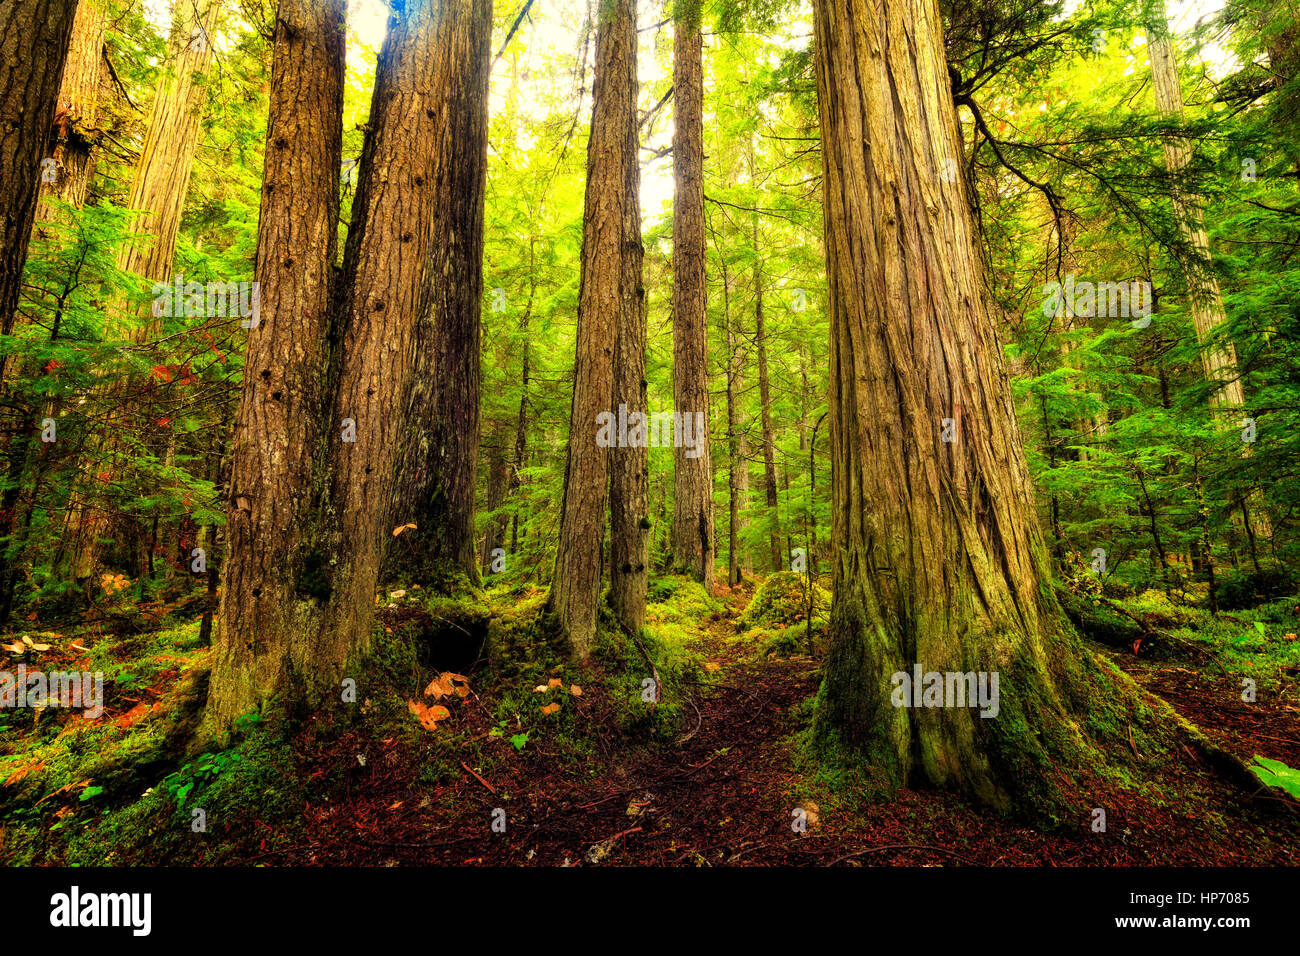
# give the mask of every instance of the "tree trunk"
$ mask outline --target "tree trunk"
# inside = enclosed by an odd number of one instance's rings
[[[226,496],[227,539],[208,719],[220,729],[302,677],[310,683],[325,664],[314,645],[326,598],[320,505],[325,448],[338,439],[329,415],[332,270],[335,261],[342,138],[346,0],[279,0],[275,27],[265,161],[255,272],[260,288],[260,324],[250,330]]]
[[[212,43],[224,0],[177,0],[168,64],[160,74],[146,124],[146,132],[126,208],[142,212],[127,225],[130,232],[143,234],[141,239],[124,244],[117,256],[118,268],[138,274],[153,283],[170,279],[178,234],[199,137],[200,106],[207,95],[202,82],[213,60]],[[149,321],[131,336],[137,342],[146,342],[156,333],[156,323]]]
[[[479,558],[483,576],[493,573],[494,550],[504,548],[507,516],[494,514],[504,503],[509,484],[511,471],[510,464],[506,457],[505,443],[507,430],[504,426],[497,424],[492,427],[490,443],[487,448],[487,466],[488,472],[486,510],[489,515]]]
[[[672,146],[675,187],[673,214],[673,384],[675,410],[684,416],[704,412],[705,427],[694,448],[674,447],[674,512],[671,543],[674,565],[700,580],[707,591],[712,592],[715,543],[709,413],[707,334],[707,303],[703,166],[703,73],[699,0],[675,0],[673,91],[675,121]]]
[[[474,544],[474,506],[480,436],[480,323],[488,133],[488,97],[492,0],[444,0],[437,35],[435,181],[426,296],[416,329],[415,365],[410,377],[393,525],[412,521],[419,526],[411,539],[414,545],[410,570],[427,585],[446,589],[458,572],[477,583],[478,565]]]
[[[825,676],[818,702],[815,737],[835,752],[863,755],[883,772],[888,786],[923,783],[953,787],[996,807],[1006,807],[1032,773],[1036,795],[1057,786],[1051,756],[1067,769],[1080,765],[1080,731],[1065,715],[1105,694],[1108,680],[1133,690],[1079,648],[1048,588],[1046,557],[1002,353],[988,306],[963,181],[947,182],[941,164],[961,148],[935,0],[816,0],[814,13],[831,342],[832,544],[834,593]],[[971,672],[1000,675],[999,714],[983,720],[975,707],[898,707],[895,674],[912,674],[914,664],[926,672]]]
[[[633,0],[600,0],[591,132],[589,139],[580,274],[579,308],[572,404],[558,550],[550,606],[576,660],[588,658],[595,637],[611,448],[598,441],[603,416],[619,412],[609,407],[614,391],[614,357],[618,322],[623,306],[623,256],[629,163],[636,163],[636,156],[629,156],[628,125],[636,125],[634,88],[636,44]]]
[[[764,465],[764,482],[769,530],[769,538],[771,570],[780,571],[784,565],[782,554],[775,458],[775,443],[770,410],[771,404],[770,385],[768,366],[761,267],[756,259],[754,280],[755,284],[755,343],[757,352],[760,393],[762,434]],[[757,251],[758,236],[757,222],[755,222],[755,246]]]
[[[723,259],[723,278],[724,318],[728,351],[726,390],[728,449],[729,537],[728,584],[733,587],[740,583],[743,570],[749,570],[743,555],[742,535],[749,494],[747,446],[744,429],[740,422],[739,401],[743,386],[743,356],[740,337],[735,326],[730,307],[730,279]]]
[[[201,105],[207,95],[202,80],[213,60],[212,43],[224,0],[176,0],[167,65],[159,75],[126,208],[141,212],[127,223],[127,231],[140,237],[123,243],[116,256],[116,267],[143,277],[149,283],[170,282],[178,234],[199,137]],[[101,562],[104,538],[114,519],[116,504],[104,504],[103,486],[94,475],[120,473],[124,451],[120,437],[135,427],[130,393],[143,391],[119,379],[103,385],[104,401],[113,409],[90,444],[80,482],[85,486],[76,534],[79,544],[72,571],[78,580],[91,576]],[[109,305],[107,338],[129,339],[141,345],[156,337],[161,324],[147,304],[129,304],[121,299]],[[116,537],[131,537],[139,532],[128,519]],[[144,319],[135,327],[136,315]]]
[[[1220,412],[1226,428],[1238,428],[1237,418],[1245,409],[1244,392],[1234,345],[1219,328],[1227,320],[1218,280],[1213,271],[1212,258],[1200,197],[1190,192],[1178,180],[1192,160],[1193,146],[1185,136],[1165,136],[1163,143],[1166,166],[1174,182],[1172,186],[1172,200],[1180,232],[1189,250],[1182,265],[1206,378],[1214,388],[1210,396],[1211,407]],[[1185,111],[1178,71],[1163,2],[1158,2],[1151,11],[1152,20],[1146,32],[1155,99],[1158,108],[1167,118],[1180,122],[1185,118]],[[1248,497],[1254,532],[1265,538],[1272,538],[1271,523],[1257,491]],[[1241,455],[1249,458],[1252,449],[1246,444]]]
[[[380,56],[341,280],[340,313],[343,326],[339,377],[329,435],[333,506],[337,523],[328,612],[316,643],[323,670],[341,671],[348,658],[369,650],[379,566],[389,537],[403,420],[401,412],[415,359],[416,329],[426,297],[424,279],[435,213],[436,155],[442,99],[437,87],[439,19],[454,14],[436,0],[407,0],[394,4]]]
[[[625,171],[620,307],[615,347],[612,409],[626,408],[648,413],[646,370],[647,302],[642,282],[643,260],[640,208],[639,126],[637,120],[636,7],[629,2],[627,14],[618,18],[619,28],[630,32],[631,55],[617,81],[630,90],[630,108],[624,113]],[[609,603],[624,632],[637,640],[643,627],[647,594],[649,551],[648,484],[648,450],[642,444],[613,450],[610,463],[610,580]]]
[[[93,148],[98,140],[99,92],[104,73],[103,51],[106,17],[105,0],[80,0],[77,8],[51,130],[53,145],[51,156],[55,161],[56,177],[53,183],[42,183],[40,193],[41,199],[36,216],[38,221],[49,221],[55,217],[54,209],[43,200],[55,197],[77,208],[84,205],[93,173]]]
[[[53,115],[75,15],[76,0],[7,0],[0,9],[0,184],[0,229],[0,332],[7,335],[12,333],[35,212],[48,139],[49,124]],[[8,362],[0,356],[0,381]]]

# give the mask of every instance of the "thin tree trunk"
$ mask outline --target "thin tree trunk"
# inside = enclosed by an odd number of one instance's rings
[[[771,399],[768,366],[761,267],[755,262],[755,343],[758,361],[764,467],[764,486],[768,518],[771,570],[779,572],[783,567],[775,457],[775,443],[771,417]],[[755,227],[755,243],[757,248],[758,234],[756,222]]]
[[[574,384],[558,550],[550,607],[575,659],[584,661],[590,654],[596,630],[611,449],[598,442],[601,415],[618,414],[608,406],[614,393],[614,358],[618,319],[622,309],[623,257],[628,164],[637,162],[629,153],[628,125],[636,123],[634,89],[636,47],[633,0],[600,0],[591,132],[588,145]]]
[[[723,278],[724,316],[728,354],[726,393],[729,463],[728,467],[729,527],[728,585],[733,587],[740,583],[742,570],[745,566],[742,540],[744,510],[748,505],[748,464],[745,437],[739,414],[739,400],[743,387],[743,355],[730,308],[730,279],[723,259]]]
[[[507,516],[494,514],[503,505],[509,484],[511,468],[505,452],[506,428],[496,424],[492,429],[490,443],[487,448],[487,467],[488,471],[486,509],[488,516],[483,542],[479,558],[484,576],[493,573],[494,550],[504,549]]]
[[[631,109],[624,114],[626,146],[620,310],[616,336],[612,409],[626,408],[649,413],[646,376],[647,301],[642,281],[643,255],[640,209],[639,127],[637,121],[636,7],[630,2],[627,15],[617,21],[629,20],[632,52],[620,82],[630,88]],[[644,444],[614,449],[610,464],[610,578],[609,603],[624,632],[637,639],[644,625],[649,563],[648,452]]]
[[[1180,232],[1189,250],[1182,265],[1206,378],[1213,388],[1210,397],[1211,406],[1220,413],[1226,428],[1238,428],[1237,417],[1245,411],[1245,398],[1235,347],[1220,328],[1227,320],[1219,284],[1213,270],[1211,250],[1204,220],[1201,198],[1187,189],[1178,179],[1191,163],[1194,148],[1186,137],[1174,135],[1164,137],[1163,147],[1167,170],[1173,178],[1172,200]],[[1174,49],[1169,34],[1163,2],[1156,2],[1150,12],[1152,19],[1147,28],[1147,41],[1156,105],[1163,115],[1179,123],[1184,120],[1185,110]],[[1247,497],[1255,533],[1265,538],[1272,538],[1272,527],[1259,494],[1257,490]],[[1246,444],[1241,457],[1251,457],[1251,448]]]
[[[674,512],[671,542],[674,565],[696,577],[710,593],[713,588],[715,545],[709,415],[707,326],[707,295],[703,166],[703,72],[699,0],[675,0],[673,87],[675,121],[672,147],[675,187],[673,214],[673,383],[674,409],[683,416],[704,412],[705,427],[694,448],[674,447]]]
[[[264,176],[255,273],[260,285],[260,322],[249,334],[226,496],[227,542],[208,714],[213,727],[221,728],[301,678],[313,681],[327,663],[314,646],[328,593],[324,519],[319,512],[326,449],[339,438],[329,417],[332,276],[336,247],[345,63],[346,0],[280,0],[276,15]]]

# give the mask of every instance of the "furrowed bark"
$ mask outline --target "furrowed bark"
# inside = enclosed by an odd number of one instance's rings
[[[634,92],[628,81],[634,74],[635,41],[633,0],[600,0],[592,120],[588,151],[574,382],[559,544],[550,607],[575,660],[588,658],[595,638],[611,448],[598,445],[599,415],[619,413],[608,407],[613,394],[617,316],[621,315],[628,165],[637,159],[628,155],[627,125],[636,123]]]
[[[74,20],[76,0],[13,0],[0,7],[0,184],[0,290],[0,332],[8,336],[13,331],[25,263],[36,209],[43,161],[46,157],[49,125],[53,116]],[[0,378],[2,382],[8,364],[5,358],[0,358]]]
[[[480,431],[480,332],[488,130],[488,91],[492,12],[491,0],[444,0],[440,7],[435,66],[436,128],[434,191],[426,295],[416,329],[415,359],[405,404],[406,421],[392,526],[413,521],[418,526],[404,546],[395,549],[398,560],[416,579],[434,587],[447,588],[458,573],[477,583],[478,563],[474,543],[474,506]]]
[[[675,410],[684,416],[704,412],[705,427],[694,448],[674,447],[674,511],[672,537],[673,564],[697,578],[710,593],[713,588],[715,541],[709,415],[704,191],[703,184],[703,76],[699,0],[677,0],[674,29],[674,109],[673,157],[675,185],[673,212],[673,386]]]
[[[625,171],[620,301],[614,360],[614,378],[611,407],[647,412],[646,351],[646,297],[642,282],[643,252],[639,198],[640,166],[638,160],[639,130],[636,118],[637,82],[635,4],[630,4],[628,15],[617,20],[621,28],[630,32],[631,55],[626,59],[620,81],[629,91],[630,109],[624,113]],[[648,479],[648,448],[635,446],[612,449],[610,468],[610,605],[624,632],[638,639],[644,624],[649,558]]]
[[[280,0],[276,17],[264,175],[255,274],[260,286],[260,322],[249,334],[227,489],[226,557],[224,561],[208,718],[219,729],[302,679],[313,679],[320,665],[313,642],[324,612],[323,518],[319,511],[325,443],[337,439],[332,426],[329,389],[332,283],[336,246],[345,69],[346,0]]]

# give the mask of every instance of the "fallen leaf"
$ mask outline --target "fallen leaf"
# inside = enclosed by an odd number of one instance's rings
[[[569,691],[572,696],[582,696],[582,690],[580,686],[573,683],[570,687]]]
[[[558,678],[551,678],[548,683],[548,688],[557,688],[562,686],[562,680]]]
[[[404,598],[406,594],[406,590],[396,590],[389,593],[390,599],[399,599]]]
[[[534,688],[534,693],[545,693],[549,692],[550,688],[546,685],[539,685]]]
[[[397,800],[386,809],[390,810],[390,811],[398,809],[403,805],[403,800]]]
[[[556,702],[541,707],[540,709],[543,714],[549,714],[554,713],[560,710],[560,704]]]
[[[446,708],[439,705],[428,706],[416,701],[408,701],[408,707],[426,729],[431,730],[436,730],[438,721],[448,718],[451,714]]]
[[[416,523],[406,523],[393,529],[392,534],[395,537],[407,530],[413,530],[417,528]]]
[[[720,670],[721,664],[714,662],[706,662],[705,667],[706,671],[715,672]]]
[[[142,702],[138,704],[125,713],[115,721],[115,725],[121,730],[125,730],[145,716],[151,708],[147,703]]]
[[[450,687],[443,683],[441,677],[431,681],[424,691],[424,696],[432,696],[438,699],[447,696],[451,693]]]

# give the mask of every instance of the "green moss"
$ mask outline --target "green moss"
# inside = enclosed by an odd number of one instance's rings
[[[808,608],[807,576],[792,572],[783,571],[771,574],[761,583],[750,603],[737,622],[737,628],[747,630],[754,627],[789,626],[806,619]],[[831,607],[831,595],[815,581],[814,607],[815,623],[824,623]]]

